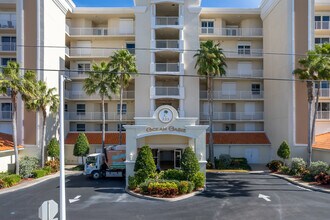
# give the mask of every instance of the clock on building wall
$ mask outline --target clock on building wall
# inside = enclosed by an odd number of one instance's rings
[[[159,120],[163,123],[168,123],[172,121],[173,117],[173,113],[170,109],[166,108],[165,108],[161,110],[160,109],[158,116]]]

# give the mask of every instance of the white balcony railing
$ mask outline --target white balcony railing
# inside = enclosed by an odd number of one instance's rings
[[[220,112],[214,112],[213,115],[213,119],[215,120],[234,121],[244,121],[263,120],[264,118],[264,113],[262,112]],[[202,112],[200,117],[202,121],[203,120],[207,120],[209,115],[208,113]]]
[[[155,45],[157,49],[179,49],[180,47],[180,41],[178,40],[156,40],[156,45]]]
[[[213,94],[213,99],[220,100],[241,100],[248,99],[246,100],[255,99],[263,99],[264,95],[264,92],[262,91],[220,91],[214,91]],[[200,98],[203,99],[207,99],[207,91],[201,91],[200,94]]]
[[[104,58],[108,57],[115,51],[114,49],[110,49],[86,48],[70,48],[68,56],[85,57],[104,57]]]
[[[317,114],[317,119],[322,120],[330,120],[330,111],[318,111]]]
[[[227,69],[226,72],[226,77],[262,77],[263,75],[263,70],[249,69],[248,69],[244,71],[239,71],[236,69]]]
[[[238,58],[247,57],[245,58],[254,57],[263,57],[263,49],[223,49],[225,55],[229,58]]]
[[[0,114],[0,120],[12,120],[12,112],[10,111],[1,111]]]
[[[83,113],[71,112],[65,112],[65,119],[68,120],[102,120],[102,112],[87,112]],[[120,120],[119,113],[115,112],[105,112],[105,119],[108,120]],[[124,112],[122,115],[122,119],[125,120],[133,120],[134,118],[134,113],[132,112]]]
[[[180,72],[180,64],[178,63],[156,63],[155,66],[155,71],[158,72]]]
[[[320,97],[330,97],[330,88],[322,88],[324,89],[320,89]],[[315,93],[317,93],[317,89],[315,89]]]
[[[167,26],[179,25],[180,21],[179,23],[179,17],[156,17],[156,25]]]
[[[184,88],[182,87],[176,86],[178,87],[171,87],[157,86],[155,87],[151,87],[151,98],[156,98],[167,97],[178,98],[183,99],[184,95]]]
[[[16,20],[0,20],[0,29],[15,29],[16,27]]]
[[[250,37],[258,37],[263,36],[263,29],[261,28],[215,28],[205,27],[201,27],[200,30],[200,34],[202,35],[206,35],[225,36],[234,36],[245,37],[243,36]]]
[[[88,71],[91,71],[89,70],[66,70],[65,72],[66,76],[73,79],[74,78],[80,79],[84,79],[88,77],[89,76],[85,73]]]
[[[134,29],[130,29],[110,28],[69,28],[69,32],[68,34],[72,36],[130,36],[135,34],[135,33]]]
[[[65,91],[65,97],[68,99],[85,100],[99,100],[101,99],[99,95],[98,94],[90,95],[90,96],[85,93],[86,92],[80,91]],[[135,95],[135,92],[133,91],[124,91],[123,94],[123,99],[134,99]],[[113,94],[112,97],[113,100],[118,100],[119,98],[119,94]]]
[[[16,44],[15,42],[11,42],[5,43],[7,42],[3,42],[1,43],[0,44],[0,50],[4,52],[12,52],[16,51]]]
[[[330,29],[330,22],[328,21],[315,21],[315,29],[318,30],[326,29]]]

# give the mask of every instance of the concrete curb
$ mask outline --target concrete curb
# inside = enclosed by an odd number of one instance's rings
[[[290,177],[283,175],[271,173],[270,175],[273,176],[283,179],[295,185],[311,190],[319,192],[327,193],[330,194],[330,190],[324,189],[316,186],[312,186],[307,183],[302,183],[296,180],[291,177]]]
[[[30,187],[34,186],[40,183],[44,182],[48,180],[53,179],[60,176],[60,174],[58,171],[57,173],[49,175],[36,179],[22,183],[9,188],[1,189],[0,190],[0,195],[16,191]],[[81,171],[66,171],[66,176],[78,175],[82,173]]]
[[[203,192],[206,189],[199,191],[197,191],[184,195],[174,198],[160,198],[138,194],[128,189],[128,187],[126,187],[125,190],[127,193],[135,197],[142,199],[157,201],[171,202],[175,202],[187,199],[197,195]]]

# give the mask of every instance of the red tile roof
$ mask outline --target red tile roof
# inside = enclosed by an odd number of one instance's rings
[[[230,144],[237,145],[241,144],[256,145],[269,145],[271,144],[266,134],[267,133],[238,133],[234,132],[236,133],[215,133],[213,134],[214,144],[224,144],[222,145]],[[206,140],[208,145],[208,138],[209,134],[207,134],[207,138]]]
[[[13,139],[12,135],[3,133],[0,133],[0,152],[5,151],[12,151],[14,150],[14,146]],[[23,149],[23,147],[22,146],[18,146],[19,149]]]
[[[324,133],[326,134],[316,135],[315,139],[315,143],[313,144],[313,148],[317,149],[330,150],[330,133]]]
[[[102,144],[102,133],[85,133],[89,142],[89,144]],[[106,133],[105,136],[105,144],[119,144],[119,133]],[[67,138],[66,136],[65,144],[75,144],[79,133],[68,133]],[[122,144],[126,144],[126,134],[124,133],[122,133]]]
[[[266,134],[264,133],[214,133],[214,144],[249,144],[253,145],[254,144],[262,144],[267,145],[271,144]],[[100,133],[85,133],[87,137],[90,144],[102,144],[102,134]],[[119,133],[106,133],[105,144],[119,144]],[[79,133],[69,133],[66,138],[65,143],[66,144],[75,144]],[[122,140],[122,144],[126,144],[126,135],[127,134],[123,133]],[[207,144],[208,142],[208,133],[206,138]]]

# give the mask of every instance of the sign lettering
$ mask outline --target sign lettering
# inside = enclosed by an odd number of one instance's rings
[[[182,128],[177,128],[173,126],[168,126],[170,127],[158,127],[154,128],[150,127],[146,128],[146,132],[156,132],[160,131],[161,132],[165,131],[178,132],[184,132],[182,133],[186,132],[186,129]]]

